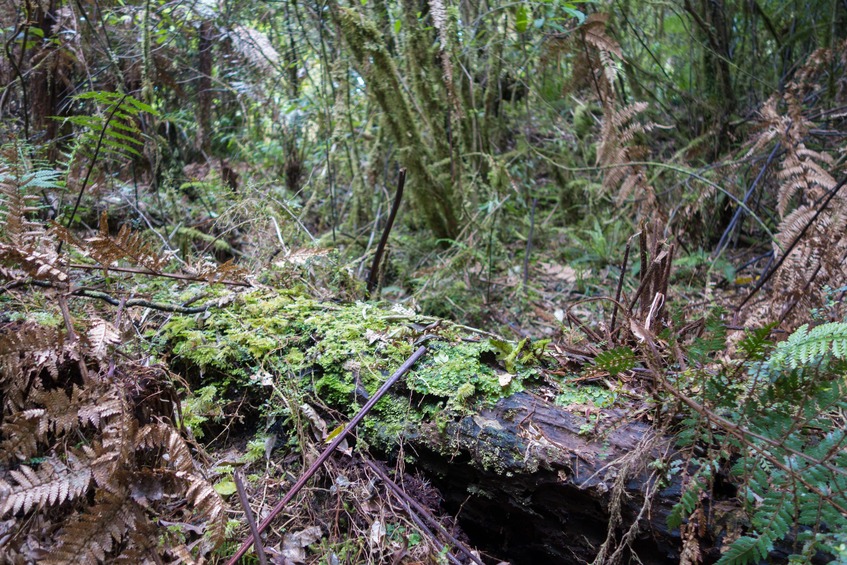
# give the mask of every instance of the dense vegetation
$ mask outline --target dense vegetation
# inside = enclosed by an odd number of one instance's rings
[[[264,540],[278,562],[457,562],[471,540],[422,527],[411,504],[375,488],[370,456],[395,463],[397,481],[450,529],[455,525],[424,478],[403,468],[417,461],[405,442],[454,456],[466,446],[450,443],[449,426],[525,389],[585,418],[579,433],[602,446],[611,416],[649,423],[653,432],[625,463],[608,497],[606,542],[593,549],[596,564],[628,560],[661,485],[678,489],[667,519],[680,563],[843,562],[847,559],[847,318],[847,193],[843,191],[847,122],[847,4],[834,0],[679,0],[664,2],[368,0],[347,3],[4,0],[0,3],[0,457],[0,562],[224,562],[249,533],[234,491],[243,469],[253,505],[266,514],[278,497],[267,490],[292,483],[394,369],[422,342],[430,351],[399,389],[377,404],[346,451],[350,464],[332,460],[282,528]],[[642,511],[633,519],[621,512],[626,480],[645,473]],[[478,464],[507,476],[501,453],[483,451]]]

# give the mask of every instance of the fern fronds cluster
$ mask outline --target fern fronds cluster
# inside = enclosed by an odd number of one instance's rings
[[[81,129],[82,134],[79,138],[77,152],[81,151],[91,158],[110,157],[119,160],[140,156],[145,142],[145,137],[139,126],[139,120],[142,113],[156,115],[156,110],[130,95],[106,91],[94,91],[77,95],[73,99],[79,104],[90,105],[95,109],[86,115],[78,115],[65,118],[66,122],[71,123]],[[88,152],[99,150],[99,156]]]
[[[847,272],[844,266],[847,255],[847,193],[837,192],[831,200],[828,195],[837,190],[836,172],[841,168],[836,149],[816,140],[811,134],[816,125],[810,116],[821,109],[810,106],[818,97],[810,94],[825,88],[820,82],[832,72],[844,72],[846,59],[838,56],[839,49],[817,51],[797,73],[783,95],[776,94],[766,101],[760,111],[760,132],[752,141],[748,156],[778,145],[778,168],[770,177],[774,205],[780,221],[773,247],[777,259],[791,250],[773,280],[773,291],[761,319],[770,319],[775,315],[786,319],[794,328],[802,319],[803,313],[822,305],[824,299],[823,286],[837,288],[843,285]],[[840,50],[847,56],[847,45],[841,45]]]
[[[577,69],[583,73],[588,72],[589,76],[576,79],[595,91],[603,110],[601,132],[597,152],[597,164],[604,170],[603,187],[608,192],[616,191],[615,198],[619,204],[634,195],[645,203],[646,211],[658,212],[659,208],[653,187],[648,182],[645,168],[635,162],[642,161],[647,154],[647,148],[638,142],[638,136],[649,133],[654,126],[651,122],[640,122],[637,117],[649,107],[644,101],[625,105],[619,101],[615,86],[620,74],[619,62],[622,58],[622,51],[619,43],[607,34],[608,14],[597,13],[589,16],[581,27],[582,52],[577,60]]]
[[[146,369],[128,363],[111,372],[102,351],[104,340],[79,339],[71,344],[61,333],[29,322],[10,324],[0,329],[0,397],[4,401],[0,427],[0,518],[12,519],[12,536],[4,548],[5,554],[24,562],[67,563],[98,563],[132,549],[132,533],[141,524],[152,532],[157,519],[205,524],[205,533],[194,553],[205,553],[222,540],[224,523],[223,502],[210,483],[197,472],[191,451],[175,425],[177,406],[162,403],[158,412],[139,410],[133,396],[143,398],[152,393],[133,391]],[[165,557],[184,541],[163,533],[164,545],[157,550]],[[44,527],[56,529],[51,545],[37,539]],[[94,321],[88,333],[102,337],[104,320]],[[88,365],[88,377],[82,377],[77,369],[78,360]],[[38,559],[32,549],[38,547],[49,552],[48,559]],[[159,383],[168,377],[160,373]]]
[[[669,520],[670,527],[678,527],[699,508],[708,508],[715,494],[712,488],[718,472],[736,483],[743,516],[737,518],[719,563],[723,565],[743,565],[764,561],[778,546],[783,552],[790,548],[796,562],[809,562],[820,552],[844,559],[847,555],[838,541],[847,530],[847,429],[843,418],[847,410],[847,382],[843,379],[847,365],[847,322],[822,324],[810,330],[805,325],[776,346],[768,341],[766,331],[750,334],[743,345],[743,350],[759,353],[739,367],[748,373],[743,386],[729,386],[728,371],[738,374],[738,367],[726,366],[724,371],[707,377],[701,412],[685,421],[682,436],[688,442],[705,441],[709,448],[707,455],[692,458],[691,464],[696,470]]]
[[[63,310],[64,326],[0,317],[0,520],[3,530],[0,554],[7,562],[97,564],[109,559],[137,563],[185,560],[202,557],[223,540],[224,503],[209,481],[200,474],[189,446],[177,427],[178,401],[166,371],[117,360],[115,350],[125,340],[120,325],[92,315],[85,321],[72,319],[67,304]],[[154,249],[142,236],[125,226],[114,236],[103,216],[99,232],[89,238],[79,238],[59,225],[47,226],[39,220],[35,190],[60,188],[60,175],[51,169],[29,170],[22,160],[0,166],[0,280],[2,291],[36,281],[61,302],[72,296],[72,271],[67,255],[57,252],[60,240],[107,271],[122,261],[154,273],[164,272],[170,258]],[[184,532],[159,529],[159,519],[194,525]],[[221,270],[207,268],[209,279],[235,270],[231,264]]]

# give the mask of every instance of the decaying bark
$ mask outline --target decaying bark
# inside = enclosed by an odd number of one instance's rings
[[[460,524],[475,544],[496,552],[513,563],[580,563],[593,561],[607,537],[610,515],[610,502],[615,496],[616,483],[621,482],[621,520],[608,556],[644,506],[644,492],[655,492],[639,523],[639,531],[630,545],[643,564],[679,562],[681,543],[678,531],[669,531],[665,520],[680,494],[679,477],[672,477],[666,486],[658,482],[658,473],[649,465],[671,449],[671,440],[657,436],[649,424],[627,421],[622,411],[606,411],[599,433],[579,433],[589,420],[527,391],[499,401],[495,406],[447,425],[443,431],[424,429],[407,441],[417,456],[417,466],[441,490],[448,512],[458,513]],[[630,562],[630,550],[622,550],[622,563]]]

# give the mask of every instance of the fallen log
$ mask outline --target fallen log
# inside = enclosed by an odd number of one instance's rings
[[[538,392],[553,387],[559,392],[579,390],[579,386],[545,372],[545,346],[524,341],[516,345],[400,309],[387,312],[365,304],[340,305],[320,302],[292,293],[247,293],[222,310],[203,317],[174,317],[165,328],[174,357],[172,366],[183,373],[195,388],[213,383],[239,383],[217,392],[216,410],[227,406],[227,394],[240,398],[233,406],[256,405],[290,420],[302,402],[312,403],[322,415],[309,416],[343,425],[384,381],[386,375],[424,341],[431,349],[390,395],[378,403],[356,432],[362,444],[390,459],[399,455],[441,491],[444,509],[456,517],[474,546],[513,564],[611,562],[671,563],[697,553],[702,563],[716,562],[725,540],[744,531],[745,519],[732,483],[716,476],[715,487],[702,494],[697,506],[709,517],[684,541],[678,529],[668,528],[668,519],[690,473],[670,472],[676,459],[673,436],[644,418],[634,418],[631,405],[606,410],[593,407],[591,420],[580,410],[553,402]],[[297,401],[286,405],[273,404],[268,386]],[[289,445],[297,440],[297,429],[288,429]],[[320,422],[325,437],[330,425]]]
[[[609,535],[610,505],[616,497],[620,500],[621,524],[616,528],[618,537],[643,513],[638,530],[630,549],[644,564],[678,562],[681,548],[680,532],[667,529],[666,519],[680,492],[679,478],[674,478],[666,485],[658,485],[659,475],[650,464],[663,458],[671,449],[671,439],[657,435],[650,424],[628,421],[622,410],[605,412],[607,432],[585,434],[587,419],[530,392],[520,392],[446,426],[441,432],[432,425],[406,438],[416,458],[416,465],[442,493],[447,511],[458,515],[459,522],[474,544],[514,563],[579,563],[592,561]],[[644,507],[647,492],[653,495]]]

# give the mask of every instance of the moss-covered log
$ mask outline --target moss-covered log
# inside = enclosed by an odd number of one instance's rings
[[[647,423],[631,419],[622,408],[600,408],[561,400],[579,398],[587,390],[546,372],[546,343],[507,343],[481,333],[395,307],[392,311],[363,303],[342,305],[317,301],[292,291],[264,291],[242,294],[224,308],[205,315],[174,317],[166,327],[169,348],[176,353],[175,365],[201,381],[195,384],[208,393],[204,403],[187,402],[187,419],[198,429],[219,416],[227,398],[251,395],[255,409],[281,423],[289,446],[297,446],[298,410],[305,403],[316,406],[324,419],[343,423],[423,339],[431,349],[389,397],[381,400],[357,431],[358,447],[392,460],[401,452],[407,462],[425,474],[442,491],[447,511],[456,515],[473,543],[513,563],[572,563],[590,561],[602,550],[609,556],[619,549],[625,563],[632,550],[644,564],[678,561],[683,547],[679,532],[667,529],[666,519],[680,495],[680,474],[671,472],[672,442]],[[717,558],[721,536],[718,530],[697,533],[700,546],[710,539],[714,549],[698,547],[707,563]],[[736,514],[731,488],[710,506],[729,517]]]

